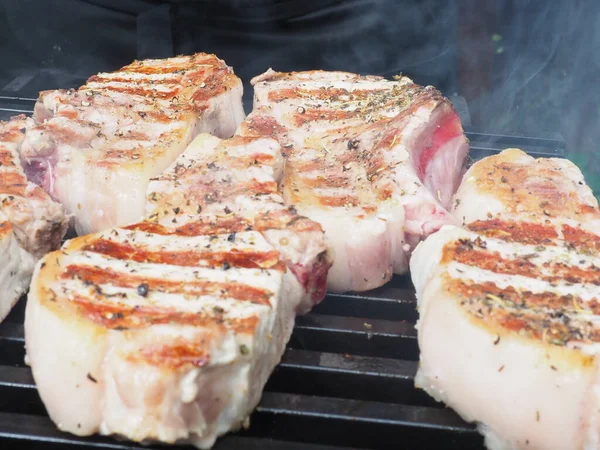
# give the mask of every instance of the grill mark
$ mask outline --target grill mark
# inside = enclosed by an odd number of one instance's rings
[[[217,221],[207,222],[200,221],[194,222],[175,228],[168,228],[158,223],[146,221],[124,227],[124,229],[144,232],[161,235],[173,235],[189,237],[222,234],[245,231],[249,231],[253,228],[247,220],[237,217],[231,218],[224,218]]]
[[[69,265],[60,277],[66,279],[78,279],[87,284],[92,284],[96,285],[106,283],[122,288],[136,288],[142,284],[146,284],[149,291],[158,291],[163,293],[200,296],[210,295],[222,298],[230,298],[240,301],[246,301],[256,304],[271,306],[270,299],[272,293],[264,289],[246,285],[241,282],[218,282],[203,280],[173,281],[165,279],[150,278],[132,274],[94,267],[77,265]]]
[[[527,291],[518,291],[512,287],[503,289],[490,282],[482,283],[467,282],[454,279],[445,279],[445,287],[448,292],[457,296],[462,307],[470,314],[484,321],[487,327],[502,328],[508,331],[556,345],[564,345],[569,341],[600,342],[600,331],[587,321],[589,314],[581,314],[584,308],[590,310],[594,314],[600,313],[600,304],[595,297],[587,303],[571,295],[558,295],[550,292],[534,293]],[[494,299],[490,294],[500,300]]]
[[[96,324],[112,330],[142,329],[154,325],[166,324],[179,325],[187,325],[211,329],[217,331],[224,332],[228,327],[237,333],[253,333],[259,320],[255,315],[245,318],[225,318],[220,315],[210,316],[201,312],[181,312],[170,308],[151,306],[139,306],[131,307],[123,305],[102,303],[102,298],[90,298],[79,295],[72,298],[72,303],[78,307],[80,313]]]
[[[12,231],[12,226],[10,222],[8,221],[2,221],[4,222],[0,222],[0,236],[2,236],[10,234]]]
[[[289,100],[301,98],[306,98],[312,101],[317,100],[325,100],[346,102],[355,101],[366,101],[377,92],[386,91],[390,90],[390,86],[386,86],[378,89],[360,89],[349,91],[343,88],[326,87],[311,89],[291,88],[287,88],[270,91],[268,95],[268,100],[272,102],[280,102],[284,100]],[[340,100],[338,97],[345,94],[350,99]]]
[[[234,158],[227,162],[228,168],[235,169],[244,169],[254,165],[268,165],[270,166],[274,164],[274,157],[269,154],[264,154],[260,154],[248,155],[241,155]]]
[[[257,115],[247,118],[242,124],[246,132],[243,134],[248,134],[256,136],[269,136],[274,137],[280,134],[286,133],[287,129],[278,123],[275,119],[270,116],[264,115]]]
[[[512,275],[518,275],[554,283],[564,280],[569,283],[578,284],[589,284],[600,285],[600,267],[593,266],[586,268],[572,266],[559,262],[547,262],[537,265],[526,259],[505,259],[497,252],[492,252],[473,248],[460,242],[454,242],[444,247],[442,263],[446,264],[453,261],[497,273]],[[553,275],[542,274],[541,268],[548,269]]]
[[[129,353],[126,358],[127,361],[135,364],[144,363],[154,366],[176,369],[187,366],[202,367],[206,366],[210,360],[210,356],[207,350],[207,344],[203,338],[200,342],[193,342],[180,340],[179,344],[155,346],[146,346],[135,352]]]
[[[26,177],[22,173],[15,171],[0,173],[0,189],[2,195],[25,196],[26,192],[27,182]]]
[[[75,109],[68,109],[66,108],[59,111],[55,114],[55,117],[64,117],[71,120],[77,120],[80,112]],[[77,105],[80,106],[82,105]]]
[[[104,85],[93,88],[96,91],[100,91],[104,90],[145,97],[149,97],[166,100],[170,99],[176,96],[179,90],[159,91],[138,86],[119,86]]]
[[[580,214],[589,214],[599,218],[600,214],[596,209],[582,202],[577,191],[577,186],[574,181],[564,176],[561,168],[554,162],[548,159],[524,162],[506,161],[502,157],[496,156],[484,162],[475,166],[473,171],[478,186],[481,191],[489,193],[502,202],[508,211],[521,214],[525,212],[549,216],[566,217],[581,221]]]
[[[1,148],[3,147],[1,143],[0,144],[0,165],[3,166],[15,166],[15,157],[12,151],[5,149]]]
[[[258,231],[273,230],[280,230],[287,229],[299,233],[311,231],[318,231],[322,232],[322,227],[316,222],[306,217],[297,214],[292,206],[286,210],[272,211],[259,216],[255,220],[255,226]]]
[[[575,228],[568,225],[563,225],[562,228],[564,239],[578,250],[587,253],[591,251],[595,253],[600,251],[600,237],[595,234],[591,233],[580,228]]]
[[[44,132],[51,136],[52,141],[55,143],[63,143],[68,142],[70,145],[80,147],[89,143],[91,137],[80,133],[74,129],[63,125],[63,123],[55,120],[51,120],[36,127],[36,131],[40,132]],[[89,124],[77,121],[83,127],[88,128]]]
[[[197,54],[192,57],[184,59],[178,62],[173,61],[167,64],[160,61],[155,64],[148,63],[147,61],[137,61],[121,68],[118,72],[127,72],[147,74],[167,74],[177,72],[199,71],[205,69],[213,70],[220,68],[226,68],[226,65],[215,56],[207,54]]]
[[[258,252],[254,251],[242,251],[234,249],[227,252],[202,252],[198,250],[162,251],[152,251],[133,246],[127,243],[118,243],[103,239],[99,239],[94,242],[85,246],[83,250],[106,255],[117,259],[148,263],[168,264],[186,267],[206,267],[221,268],[226,263],[233,268],[268,269],[285,271],[285,265],[279,261],[279,253],[275,251]]]
[[[338,188],[347,187],[351,186],[351,183],[347,176],[331,175],[325,175],[323,176],[319,176],[316,178],[303,178],[303,184],[308,187],[313,188]]]
[[[179,115],[174,119],[164,112],[160,110],[148,110],[146,111],[135,111],[139,114],[144,113],[146,122],[153,122],[168,123],[174,120],[180,120]]]
[[[200,85],[203,81],[205,86],[195,90],[191,97],[191,101],[199,103],[204,103],[222,93],[226,91],[230,87],[235,83],[228,69],[220,67],[219,68],[215,67],[208,75],[202,71],[194,71],[187,74],[186,79],[188,79],[192,85]]]
[[[24,133],[21,132],[20,129],[28,129],[31,127],[26,126],[26,122],[23,121],[21,127],[18,128],[19,122],[14,123],[8,122],[4,122],[0,121],[0,127],[2,127],[0,133],[0,143],[7,144],[19,144],[24,138]]]
[[[133,79],[124,77],[121,75],[128,72],[119,72],[111,73],[100,75],[95,75],[88,79],[86,84],[93,83],[103,84],[106,83],[122,83],[126,84],[128,83],[138,85],[144,85],[152,88],[156,88],[165,85],[167,86],[180,85],[181,81],[181,77],[166,79],[160,79],[160,80],[151,78],[151,74],[146,78],[141,78]]]
[[[535,293],[528,291],[518,291],[513,287],[501,288],[490,282],[478,283],[461,280],[453,279],[446,284],[449,288],[449,292],[465,297],[478,296],[485,300],[487,294],[491,294],[499,298],[506,303],[506,306],[527,310],[547,308],[556,312],[577,314],[574,304],[577,304],[579,309],[588,309],[595,314],[600,314],[600,299],[594,298],[588,301],[584,301],[577,297],[571,294],[561,295],[551,292]],[[503,307],[493,300],[488,298],[496,307]],[[542,315],[549,314],[542,311]]]
[[[358,198],[354,196],[318,196],[319,203],[325,206],[337,207],[346,206],[355,206],[360,203]]]
[[[337,121],[355,117],[359,115],[360,111],[325,110],[321,109],[305,109],[304,112],[295,111],[293,115],[293,122],[298,128],[309,122],[322,120],[327,121]]]
[[[498,239],[509,242],[514,242],[529,245],[547,245],[552,244],[552,240],[558,238],[558,234],[553,226],[549,226],[527,222],[516,223],[499,219],[491,219],[489,220],[478,220],[467,225],[468,229],[484,236]]]
[[[300,160],[295,158],[292,162],[294,168],[296,172],[300,173],[307,172],[311,172],[317,170],[321,170],[321,169],[325,170],[332,169],[327,165],[325,165],[323,161],[317,159],[306,161]]]

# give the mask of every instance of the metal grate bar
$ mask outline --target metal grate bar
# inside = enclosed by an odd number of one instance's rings
[[[18,414],[4,413],[0,412],[0,443],[4,440],[14,443],[22,442],[27,449],[38,448],[81,448],[111,450],[147,450],[153,448],[169,448],[163,446],[159,447],[135,446],[128,443],[120,443],[114,439],[94,437],[85,438],[79,437],[58,431],[48,417],[34,417]],[[242,436],[228,436],[217,443],[213,449],[218,450],[235,449],[246,450],[341,450],[341,447],[305,444]],[[47,444],[40,447],[34,444]],[[349,450],[345,446],[342,450]]]

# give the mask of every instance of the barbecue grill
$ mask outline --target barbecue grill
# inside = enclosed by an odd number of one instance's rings
[[[367,293],[331,294],[309,314],[297,318],[294,332],[281,362],[268,381],[260,405],[252,415],[249,429],[225,436],[218,441],[214,449],[315,450],[401,448],[406,449],[483,449],[483,441],[473,425],[466,423],[452,411],[415,388],[412,383],[417,369],[418,347],[414,325],[417,319],[414,290],[409,276],[396,276],[389,284]],[[82,449],[122,449],[164,448],[135,446],[131,442],[99,437],[81,438],[58,431],[47,415],[35,387],[31,373],[24,363],[24,335],[23,326],[25,299],[21,299],[6,320],[0,324],[0,448],[47,449],[65,448]],[[496,135],[467,130],[471,145],[471,157],[475,160],[509,147],[519,147],[534,156],[564,157],[565,143],[557,139]],[[32,111],[34,99],[0,96],[0,119]]]

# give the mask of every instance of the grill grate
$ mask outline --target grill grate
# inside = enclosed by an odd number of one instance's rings
[[[465,423],[452,411],[412,386],[419,356],[414,324],[417,318],[413,288],[409,276],[398,276],[382,288],[363,294],[331,294],[310,314],[297,318],[295,329],[283,359],[268,381],[260,405],[252,415],[250,429],[225,436],[217,442],[214,449],[269,450],[322,450],[398,448],[415,449],[482,449],[483,441],[473,426]],[[0,447],[31,449],[141,449],[166,447],[142,447],[108,438],[93,437],[83,438],[59,432],[48,417],[35,388],[30,370],[24,365],[24,343],[23,322],[25,302],[23,298],[0,326]],[[503,136],[469,132],[472,158],[478,159],[510,145],[540,156],[564,156],[564,143],[556,140]],[[33,100],[0,97],[0,119],[6,119],[20,111],[29,112],[33,106]]]

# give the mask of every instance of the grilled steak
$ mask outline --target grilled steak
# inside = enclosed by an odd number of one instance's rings
[[[242,83],[225,63],[213,55],[197,54],[167,59],[137,61],[112,73],[101,73],[91,78],[80,90],[42,92],[35,107],[34,118],[39,125],[28,132],[21,150],[28,176],[64,205],[69,213],[74,215],[76,232],[83,234],[138,221],[143,217],[146,189],[150,178],[159,174],[169,166],[198,132],[209,132],[221,137],[230,137],[244,116],[241,100]]]
[[[0,122],[0,230],[2,250],[0,264],[2,268],[0,272],[0,320],[4,319],[12,307],[27,288],[36,259],[51,250],[58,248],[68,226],[68,221],[60,205],[54,202],[41,188],[27,181],[20,163],[18,149],[22,142],[26,131],[33,126],[33,121],[23,115],[12,117],[9,122]]]
[[[455,198],[454,212],[466,228],[445,227],[418,246],[411,259],[411,272],[417,293],[419,314],[418,336],[421,355],[416,385],[453,408],[467,421],[477,422],[489,449],[597,449],[600,437],[599,428],[597,356],[600,340],[598,317],[600,310],[600,214],[597,202],[578,168],[565,159],[535,159],[515,148],[478,162],[468,170]]]
[[[39,393],[50,415],[60,429],[80,435],[96,433],[121,435],[136,441],[188,442],[200,448],[209,448],[218,436],[243,425],[259,400],[267,378],[280,359],[292,331],[295,313],[305,311],[323,298],[329,260],[322,227],[285,206],[276,189],[282,160],[278,143],[272,139],[236,137],[225,141],[203,133],[197,137],[164,174],[149,183],[147,218],[138,223],[71,240],[59,251],[48,255],[37,265],[29,296],[25,322],[26,347]]]
[[[451,104],[435,88],[418,86],[406,77],[393,82],[372,75],[364,77],[349,73],[316,71],[295,73],[280,73],[270,70],[252,81],[255,89],[254,111],[242,125],[241,134],[262,134],[276,137],[283,146],[286,157],[286,169],[281,188],[286,201],[297,206],[299,212],[323,224],[335,260],[328,279],[328,289],[333,291],[368,290],[386,283],[394,273],[407,271],[409,254],[417,242],[444,224],[454,222],[446,210],[459,182],[468,149],[459,118]]]

